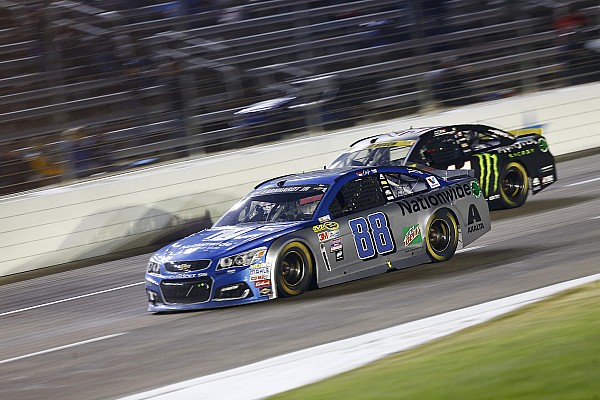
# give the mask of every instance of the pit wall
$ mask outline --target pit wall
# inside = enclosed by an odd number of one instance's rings
[[[0,277],[142,247],[155,243],[161,243],[209,226],[234,203],[263,180],[290,173],[322,168],[354,141],[366,136],[412,127],[465,123],[481,123],[508,130],[537,125],[542,125],[553,155],[561,155],[600,146],[600,84],[590,84],[510,98],[428,115],[391,120],[322,135],[314,135],[301,139],[143,169],[83,182],[0,198]],[[144,265],[140,265],[140,275],[144,272]]]

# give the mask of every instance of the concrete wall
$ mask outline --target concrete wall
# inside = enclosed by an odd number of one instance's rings
[[[0,200],[0,276],[8,275],[139,247],[177,237],[211,225],[232,204],[263,180],[288,173],[321,168],[354,141],[362,137],[388,131],[420,126],[459,123],[483,123],[509,130],[543,123],[552,154],[559,155],[600,146],[600,83],[528,95],[424,116],[387,121],[333,133],[193,160],[184,161],[166,166],[158,166],[76,184],[5,197]]]

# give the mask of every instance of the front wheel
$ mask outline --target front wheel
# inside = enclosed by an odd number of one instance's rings
[[[527,173],[524,167],[519,162],[510,162],[502,171],[500,178],[500,199],[501,203],[504,208],[516,208],[521,206],[524,204],[528,194],[528,186],[529,182]]]
[[[304,293],[309,287],[312,281],[314,272],[314,266],[310,252],[306,245],[298,242],[293,242],[286,245],[281,251],[277,260],[276,265],[275,278],[279,297],[292,297]]]
[[[458,225],[455,217],[448,209],[441,209],[436,211],[431,216],[427,224],[427,228],[425,234],[426,250],[432,262],[441,262],[449,260],[454,254],[458,245]]]

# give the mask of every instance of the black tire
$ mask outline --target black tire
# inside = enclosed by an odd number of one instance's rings
[[[441,209],[435,211],[428,221],[425,235],[426,251],[432,262],[442,262],[451,259],[455,252],[458,245],[458,224],[455,216],[448,209]]]
[[[503,169],[500,175],[499,181],[500,191],[500,202],[503,208],[516,208],[522,206],[525,202],[528,195],[529,183],[528,175],[523,165],[517,162],[509,162]]]
[[[282,249],[277,260],[276,265],[275,277],[277,290],[279,297],[290,297],[299,295],[305,292],[310,286],[312,282],[314,271],[314,266],[310,251],[306,245],[298,242],[291,242]]]

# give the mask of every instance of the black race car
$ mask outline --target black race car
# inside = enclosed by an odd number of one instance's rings
[[[351,166],[386,166],[390,165],[423,166],[438,169],[474,169],[478,178],[484,195],[488,200],[490,209],[515,208],[523,205],[530,189],[534,195],[557,180],[554,157],[550,152],[546,139],[533,129],[509,132],[481,124],[462,124],[454,125],[408,129],[364,138],[352,144],[349,149],[330,164],[329,168],[335,168]]]

